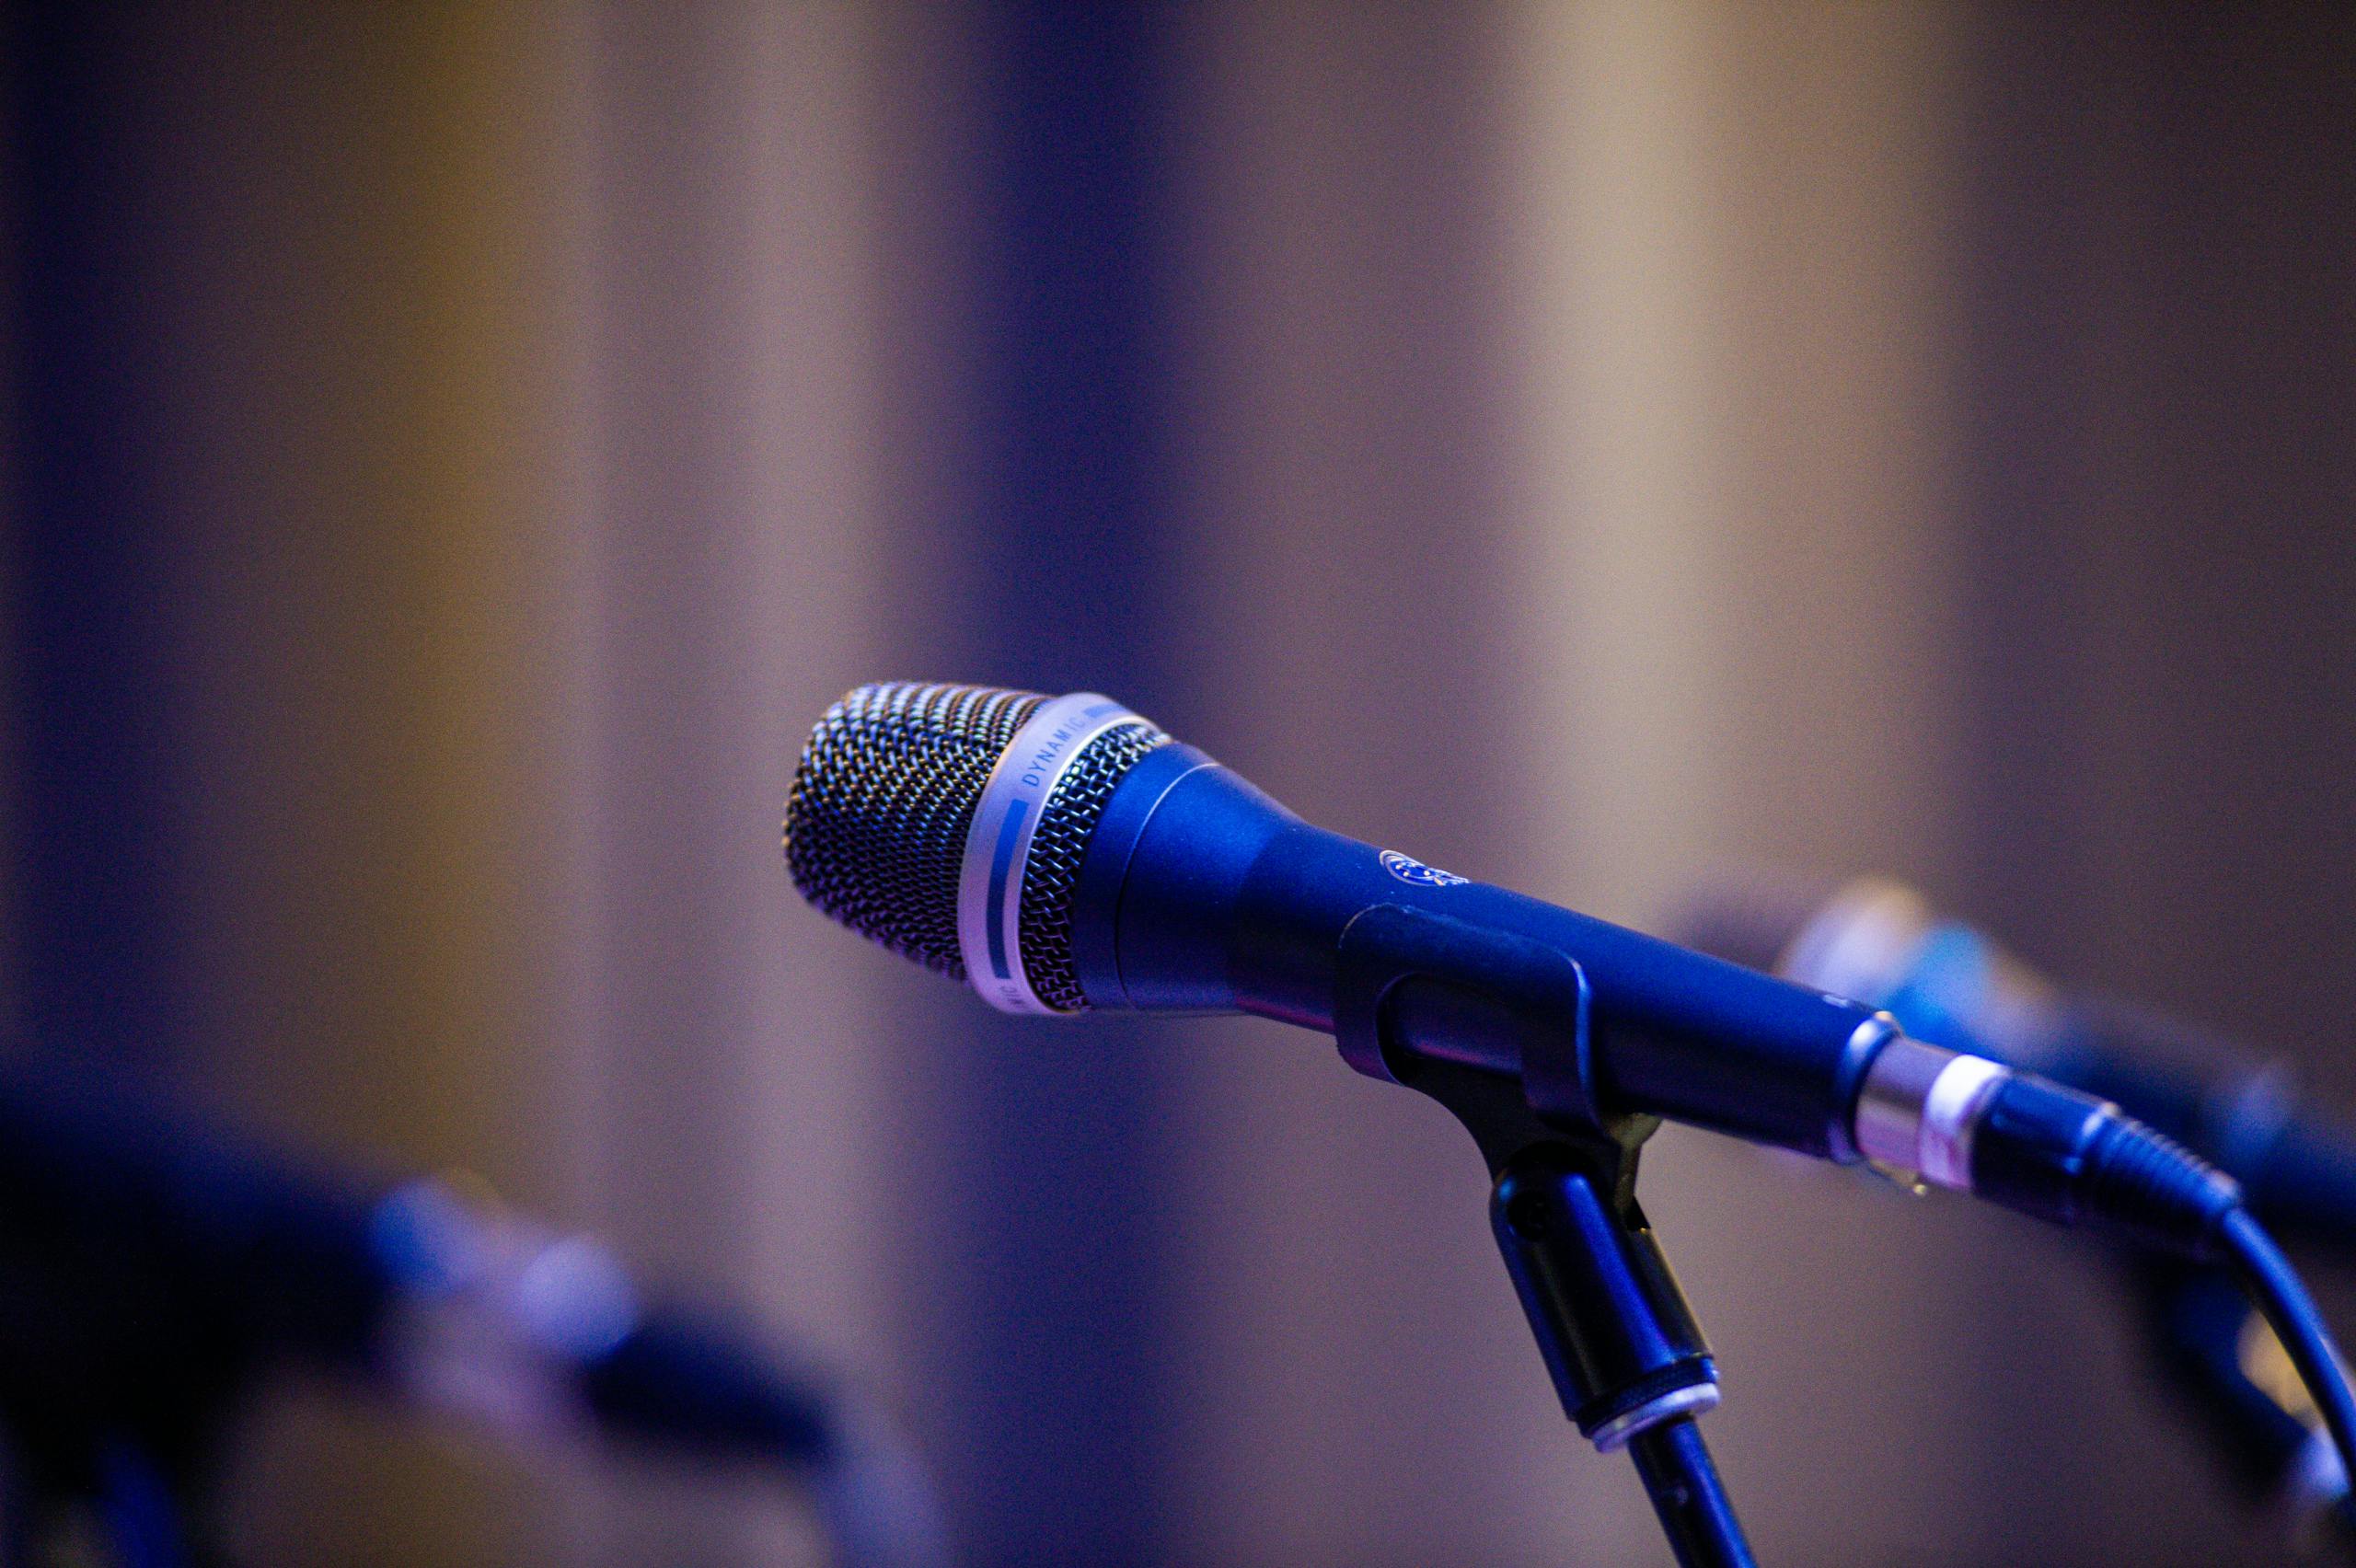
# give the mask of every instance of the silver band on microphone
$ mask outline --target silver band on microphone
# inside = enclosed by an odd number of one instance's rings
[[[994,1009],[1016,1014],[1057,1014],[1033,991],[1023,966],[1019,939],[1023,877],[1043,810],[1069,768],[1091,741],[1121,724],[1143,722],[1137,714],[1098,693],[1077,693],[1051,699],[1041,706],[1009,742],[980,793],[967,837],[958,889],[957,927],[960,955],[973,986]]]
[[[1854,1134],[1856,1147],[1868,1159],[1888,1170],[1916,1174],[1932,1184],[1970,1192],[1972,1136],[1992,1099],[2011,1075],[2005,1067],[1984,1058],[1955,1053],[1901,1036],[1882,1046],[1868,1069],[1854,1114]]]

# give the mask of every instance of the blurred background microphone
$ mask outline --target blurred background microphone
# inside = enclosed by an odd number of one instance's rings
[[[2356,1124],[2304,1103],[2289,1063],[2212,1034],[2199,1027],[2111,997],[2063,991],[1971,924],[1944,916],[1921,893],[1897,881],[1870,876],[1844,882],[1762,868],[1728,875],[1696,891],[1678,927],[1678,939],[1706,952],[1891,1011],[1915,1037],[2040,1074],[2110,1101],[2240,1180],[2252,1208],[2289,1241],[2356,1252]]]
[[[91,1072],[0,1061],[0,1430],[7,1485],[0,1493],[0,1563],[60,1562],[54,1543],[95,1521],[110,1562],[130,1565],[223,1562],[214,1536],[217,1482],[230,1465],[234,1428],[264,1379],[299,1364],[348,1377],[425,1412],[462,1415],[506,1437],[555,1445],[601,1435],[642,1448],[769,1471],[804,1492],[843,1564],[929,1568],[946,1558],[921,1470],[855,1393],[707,1317],[646,1303],[616,1257],[595,1239],[542,1227],[450,1182],[385,1183],[313,1169],[194,1125]]]
[[[1944,914],[1916,888],[1879,876],[1842,880],[1755,865],[1724,873],[1694,890],[1674,928],[1680,940],[1736,962],[1890,1010],[1917,1037],[2005,1061],[2114,1101],[2239,1178],[2253,1209],[2290,1239],[2342,1258],[2356,1251],[2356,1128],[2327,1109],[2304,1103],[2289,1064],[2117,997],[2064,990],[1973,925]],[[2131,1249],[2125,1261],[2147,1346],[2175,1392],[2216,1437],[2218,1456],[2248,1491],[2273,1504],[2298,1537],[2332,1519],[2346,1549],[2356,1545],[2347,1478],[2274,1341],[2219,1271]]]

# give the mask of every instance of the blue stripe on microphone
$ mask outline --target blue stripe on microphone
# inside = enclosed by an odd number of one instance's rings
[[[1000,980],[1011,979],[1004,926],[1004,898],[1014,850],[1027,802],[1018,799],[1011,803],[993,851],[986,911],[986,924],[988,963],[995,976]]]

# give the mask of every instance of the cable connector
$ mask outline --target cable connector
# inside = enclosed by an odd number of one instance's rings
[[[2238,1183],[2174,1141],[2125,1115],[2116,1105],[2037,1078],[2012,1074],[1989,1097],[1973,1133],[1970,1175],[1973,1193],[2013,1209],[2065,1225],[2085,1226],[2203,1261],[2221,1256],[2223,1223],[2243,1200]]]
[[[2238,1184],[2182,1147],[2129,1117],[2114,1104],[1980,1057],[1961,1055],[1900,1036],[1880,1048],[1865,1075],[1854,1121],[1856,1147],[1876,1165],[1900,1177],[1960,1190],[2056,1224],[2088,1227],[2199,1259],[2220,1257],[2224,1217],[2243,1201]]]

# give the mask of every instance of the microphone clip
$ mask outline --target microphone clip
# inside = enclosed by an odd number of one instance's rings
[[[1431,1093],[1423,1080],[1433,1065],[1462,1066],[1519,1085],[1523,1116],[1492,1126],[1502,1105],[1452,1106],[1480,1142],[1495,1170],[1508,1147],[1530,1135],[1520,1124],[1530,1116],[1564,1137],[1603,1141],[1632,1151],[1659,1124],[1657,1116],[1606,1113],[1596,1095],[1589,1024],[1590,987],[1584,969],[1569,953],[1527,936],[1404,905],[1378,904],[1360,912],[1345,926],[1337,947],[1333,1027],[1342,1056],[1359,1073]]]
[[[1472,1133],[1492,1171],[1491,1226],[1566,1414],[1602,1453],[1633,1445],[1649,1483],[1672,1429],[1720,1402],[1714,1361],[1634,1193],[1639,1153],[1658,1118],[1606,1113],[1594,1093],[1587,975],[1570,955],[1525,937],[1408,907],[1379,905],[1353,919],[1339,943],[1334,1025],[1342,1054],[1357,1071],[1423,1092],[1447,1108]],[[1655,1491],[1655,1504],[1674,1538],[1735,1527],[1712,1484]],[[1696,1516],[1714,1498],[1724,1517]],[[1680,1443],[1708,1463],[1691,1433]]]

